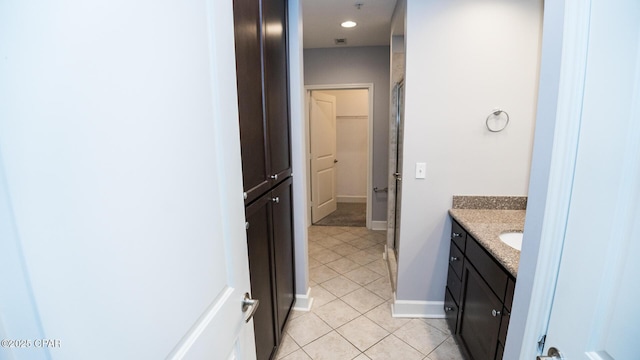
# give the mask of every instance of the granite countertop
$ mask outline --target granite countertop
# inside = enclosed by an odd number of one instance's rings
[[[498,238],[499,234],[505,232],[522,232],[524,228],[525,214],[526,210],[482,209],[466,209],[454,208],[449,210],[449,214],[465,228],[471,236],[479,242],[488,252],[494,256],[497,261],[509,271],[512,276],[517,277],[518,268],[520,255],[520,251],[516,250],[505,244]]]

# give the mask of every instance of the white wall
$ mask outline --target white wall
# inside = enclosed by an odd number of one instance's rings
[[[450,222],[447,212],[454,194],[493,195],[527,195],[536,105],[542,8],[541,0],[514,1],[510,0],[407,0],[406,61],[406,106],[405,121],[403,194],[397,299],[439,302],[443,300],[446,280]],[[511,121],[508,127],[500,133],[490,133],[485,126],[485,118],[497,106],[510,113]],[[412,178],[416,162],[427,162],[427,177],[423,181]]]
[[[304,49],[304,81],[306,85],[374,83],[373,130],[373,143],[372,186],[383,188],[387,186],[388,143],[389,93],[389,46],[383,46],[370,47],[311,49]],[[387,213],[387,198],[386,193],[372,193],[372,221],[386,221]]]
[[[306,124],[304,112],[305,106],[305,93],[303,75],[303,21],[301,5],[299,0],[288,0],[289,70],[289,78],[291,121],[292,170],[294,178],[293,185],[294,231],[295,268],[296,308],[301,309],[308,309],[311,304],[309,294],[307,226],[308,211],[307,200],[307,158],[306,144],[308,131]]]
[[[368,146],[367,142],[369,121],[368,114],[369,109],[368,98],[368,91],[360,89],[352,90],[323,90],[322,92],[336,97],[336,107],[337,157],[339,161],[336,165],[336,189],[338,202],[366,202],[368,153]]]

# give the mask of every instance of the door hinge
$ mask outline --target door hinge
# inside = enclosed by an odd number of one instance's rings
[[[543,352],[546,340],[546,334],[542,335],[537,343],[538,345],[538,354],[542,354],[542,352]]]

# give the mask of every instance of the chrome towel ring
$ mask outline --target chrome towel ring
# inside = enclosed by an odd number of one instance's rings
[[[505,129],[509,122],[509,116],[507,112],[500,109],[496,109],[486,117],[486,125],[488,130],[492,132],[499,132]]]

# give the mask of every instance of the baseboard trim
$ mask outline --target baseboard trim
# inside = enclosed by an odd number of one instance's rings
[[[396,299],[396,295],[394,292],[394,302],[391,306],[392,317],[397,318],[445,318],[444,309],[444,301],[423,301],[401,300]]]
[[[371,221],[371,230],[387,230],[387,221]]]
[[[351,196],[349,195],[339,196],[340,195],[336,196],[336,201],[339,203],[365,203],[365,205],[367,200],[366,196]]]
[[[310,311],[312,307],[313,302],[313,298],[311,296],[311,288],[309,287],[306,294],[296,294],[296,298],[293,310],[300,311]]]

